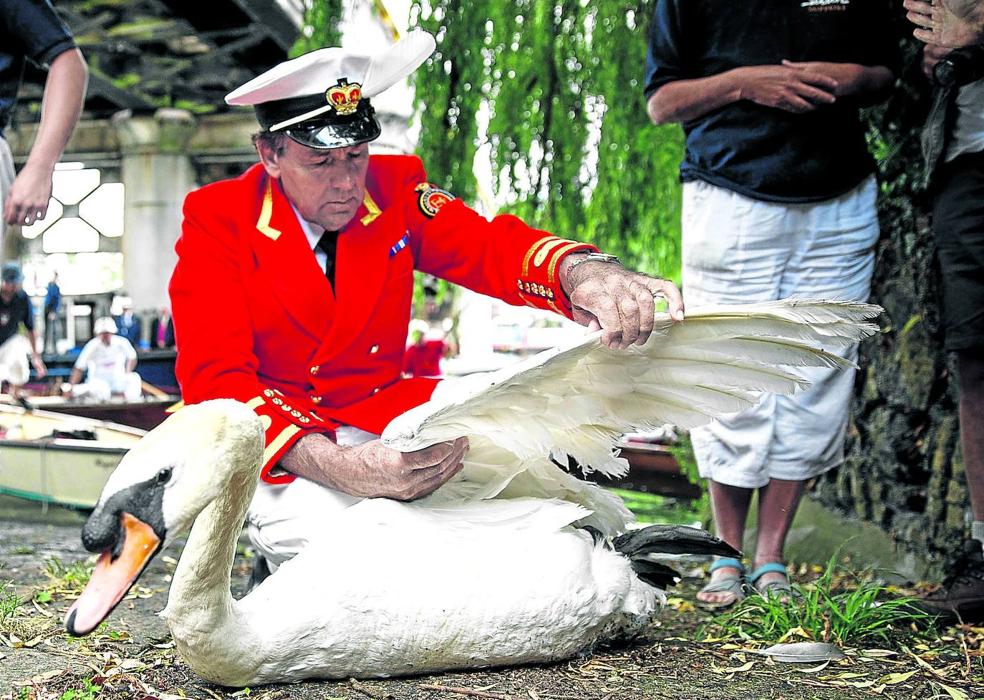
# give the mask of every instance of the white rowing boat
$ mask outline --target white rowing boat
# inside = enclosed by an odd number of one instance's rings
[[[125,453],[145,434],[144,430],[109,422],[37,410],[27,411],[21,407],[0,404],[0,493],[43,502],[87,509],[94,507],[106,481]]]

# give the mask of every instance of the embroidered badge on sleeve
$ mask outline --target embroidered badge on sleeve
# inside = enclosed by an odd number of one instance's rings
[[[452,194],[429,183],[420,183],[415,187],[415,191],[419,192],[418,206],[423,214],[432,219],[445,204],[456,199]]]

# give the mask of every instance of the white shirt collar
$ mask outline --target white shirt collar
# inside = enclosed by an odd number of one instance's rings
[[[315,250],[317,244],[324,232],[324,228],[317,224],[310,222],[303,218],[295,206],[291,202],[291,206],[300,225],[307,239],[312,250]]]

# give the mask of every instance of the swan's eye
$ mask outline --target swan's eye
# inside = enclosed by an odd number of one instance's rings
[[[157,483],[164,484],[168,482],[171,478],[173,469],[171,467],[167,467],[160,470],[157,475],[156,478]]]

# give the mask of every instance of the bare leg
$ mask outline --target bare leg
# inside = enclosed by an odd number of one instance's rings
[[[776,479],[771,479],[768,484],[759,491],[759,524],[754,565],[757,567],[769,562],[783,562],[783,552],[786,538],[806,485],[806,481],[795,481]],[[763,584],[773,581],[783,581],[783,575],[779,573],[765,573],[759,581]]]
[[[709,489],[716,532],[720,538],[737,549],[742,549],[744,531],[752,494],[752,489],[732,486],[709,480]],[[705,603],[718,604],[729,603],[735,596],[730,592],[698,592],[697,599]],[[712,572],[711,577],[712,582],[725,577],[731,577],[741,574],[735,568],[723,567]]]
[[[962,450],[973,516],[975,521],[984,521],[984,360],[980,359],[981,350],[957,352],[960,397],[959,412]]]

